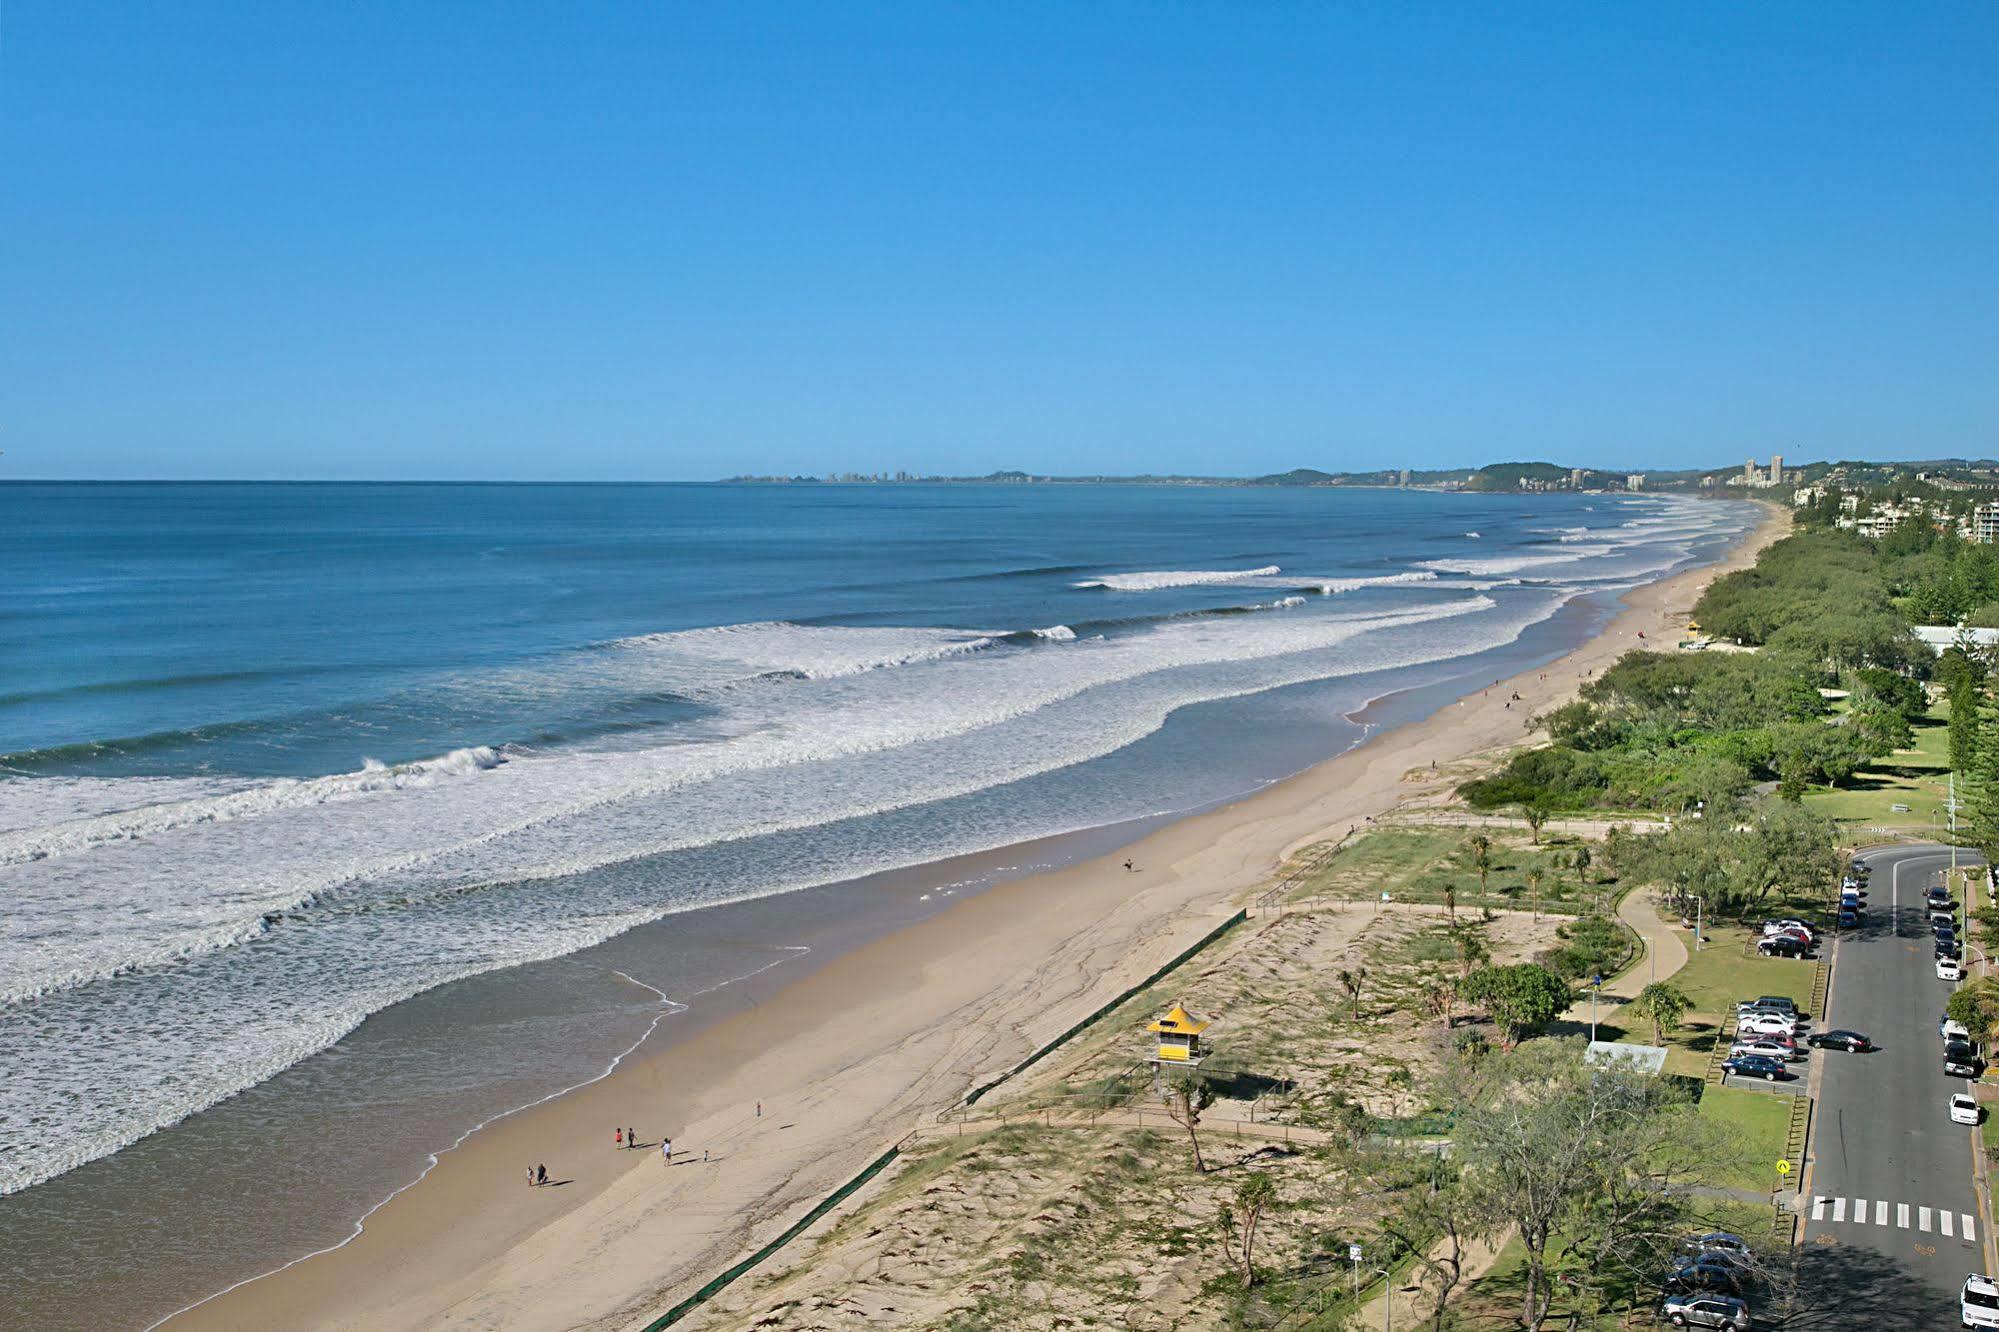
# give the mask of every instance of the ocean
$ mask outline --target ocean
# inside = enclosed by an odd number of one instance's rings
[[[0,1002],[0,1257],[17,1277],[0,1299],[6,1325],[135,1326],[350,1233],[356,1218],[480,1121],[589,1078],[702,998],[779,978],[865,929],[920,916],[1000,878],[1108,845],[1147,822],[1234,798],[1359,742],[1370,702],[1401,697],[1406,715],[1565,649],[1604,622],[1622,591],[1718,551],[1755,523],[1752,505],[1639,495],[1473,495],[1397,490],[1088,485],[354,485],[0,484],[0,623]]]

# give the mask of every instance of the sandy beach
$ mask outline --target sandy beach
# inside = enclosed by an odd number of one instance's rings
[[[171,1328],[637,1327],[786,1225],[896,1139],[1009,1066],[1212,928],[1289,853],[1439,787],[1431,769],[1523,740],[1524,723],[1631,648],[1664,643],[1714,576],[1748,564],[1789,526],[1777,510],[1724,560],[1633,591],[1609,628],[1557,662],[1505,681],[1236,803],[1170,824],[1114,854],[1000,886],[836,959],[739,1014],[677,1040],[650,1043],[604,1080],[494,1124],[444,1156],[426,1177],[375,1212],[353,1242],[232,1290],[172,1319]],[[528,1188],[522,1170],[540,1161],[559,1187]],[[644,1150],[615,1150],[613,1126],[634,1126]],[[673,1140],[674,1164],[664,1167],[657,1147],[664,1134]]]

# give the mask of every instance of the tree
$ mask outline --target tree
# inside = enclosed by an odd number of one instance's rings
[[[1689,996],[1667,982],[1655,982],[1646,986],[1633,1001],[1632,1008],[1637,1015],[1648,1018],[1652,1022],[1655,1045],[1664,1045],[1667,1033],[1677,1029],[1692,1003]]]
[[[1441,1020],[1446,1033],[1454,1026],[1457,986],[1447,977],[1440,977],[1428,983],[1423,992],[1423,1001],[1426,1012],[1432,1017]]]
[[[1480,880],[1481,896],[1485,895],[1488,875],[1492,866],[1492,846],[1491,839],[1480,832],[1468,838],[1467,843],[1473,866],[1477,872]]]
[[[1456,891],[1454,882],[1447,880],[1443,889],[1448,918],[1452,923],[1456,923]]]
[[[1947,1017],[1964,1025],[1974,1040],[1984,1043],[1999,1037],[1999,981],[1991,977],[1982,977],[1963,985],[1950,996],[1945,1011]]]
[[[1968,671],[1956,676],[1950,688],[1948,738],[1951,770],[1961,774],[1968,769],[1978,728],[1978,704],[1977,687]]]
[[[1522,816],[1530,828],[1533,845],[1540,845],[1541,832],[1549,816],[1549,808],[1540,798],[1524,802],[1521,806]]]
[[[1432,1332],[1443,1332],[1448,1301],[1463,1279],[1467,1249],[1475,1241],[1494,1234],[1500,1224],[1483,1196],[1466,1184],[1456,1166],[1435,1152],[1383,1154],[1370,1161],[1374,1192],[1390,1201],[1377,1223],[1382,1233],[1421,1268],[1429,1279],[1431,1308],[1429,1318]]]
[[[1351,1016],[1357,1019],[1359,1001],[1367,975],[1366,969],[1362,967],[1355,970],[1340,969],[1337,974],[1338,983],[1348,996]]]
[[[1214,1102],[1214,1090],[1208,1079],[1197,1069],[1175,1070],[1167,1079],[1164,1091],[1167,1114],[1188,1131],[1197,1173],[1207,1173],[1197,1131],[1203,1111]]]
[[[1490,959],[1490,948],[1480,930],[1473,925],[1451,925],[1449,932],[1459,965],[1461,978],[1469,978],[1477,968]]]
[[[1534,919],[1539,920],[1539,900],[1541,884],[1545,876],[1545,871],[1537,865],[1527,870],[1525,877],[1532,893]]]
[[[1240,1269],[1245,1288],[1254,1286],[1256,1279],[1253,1257],[1253,1248],[1259,1219],[1276,1201],[1276,1189],[1271,1177],[1263,1172],[1249,1172],[1236,1183],[1232,1203],[1223,1204],[1221,1215],[1225,1246]]]
[[[1520,1322],[1529,1329],[1540,1329],[1551,1313],[1557,1274],[1580,1285],[1599,1286],[1608,1278],[1640,1280],[1662,1267],[1692,1220],[1690,1189],[1717,1158],[1733,1155],[1714,1123],[1698,1116],[1674,1084],[1623,1070],[1586,1066],[1573,1042],[1537,1041],[1459,1072],[1463,1100],[1458,1109],[1455,1158],[1467,1193],[1490,1216],[1513,1227],[1525,1253],[1526,1278]]]
[[[1571,854],[1570,861],[1576,872],[1579,894],[1585,886],[1585,877],[1592,863],[1591,853],[1587,845],[1578,845]]]
[[[1467,1001],[1482,1005],[1502,1033],[1502,1048],[1511,1049],[1526,1035],[1539,1030],[1568,1007],[1573,998],[1568,986],[1557,974],[1536,963],[1523,963],[1504,966],[1485,966],[1470,976],[1461,990]]]

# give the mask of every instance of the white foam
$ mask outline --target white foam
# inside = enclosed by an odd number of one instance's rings
[[[1073,641],[1077,637],[1073,629],[1066,625],[1059,624],[1052,626],[1036,629],[1032,631],[1035,637],[1053,641]]]
[[[1339,615],[1286,596],[1287,614],[1194,617],[1087,641],[1042,629],[1050,647],[1006,642],[986,630],[817,628],[776,622],[619,640],[584,667],[623,685],[696,693],[704,702],[700,722],[626,748],[522,754],[499,766],[473,751],[298,783],[147,785],[133,778],[78,784],[74,818],[43,819],[60,798],[8,820],[16,849],[91,825],[114,834],[12,864],[0,893],[0,994],[17,996],[0,1040],[0,1193],[100,1156],[260,1080],[337,1039],[372,1011],[457,977],[571,952],[673,911],[979,850],[1064,829],[1008,821],[1006,800],[983,801],[961,824],[925,824],[922,837],[879,839],[880,822],[849,823],[1054,772],[1133,744],[1189,703],[1462,655],[1505,642],[1564,603],[1568,588],[1513,588],[1502,605],[1478,595],[1373,615]],[[596,867],[702,847],[701,856],[741,856],[735,879],[581,873]],[[782,840],[778,833],[846,825],[864,851],[835,860],[815,851],[822,833]],[[1604,561],[1608,576],[1671,553]],[[1231,582],[1275,577],[1273,567],[1223,576]],[[1382,580],[1437,582],[1432,568]],[[1722,510],[1707,532],[1742,521]],[[1595,571],[1562,567],[1565,584]]]
[[[1454,649],[1436,626],[1494,611],[1491,600],[1474,598],[1393,615],[1199,619],[1047,653],[1018,649],[951,658],[868,682],[849,676],[760,690],[756,717],[722,740],[626,752],[523,757],[468,781],[384,787],[374,800],[273,807],[255,817],[195,824],[16,867],[0,932],[5,991],[24,998],[0,1033],[0,1066],[27,1071],[0,1090],[0,1192],[17,1189],[105,1153],[262,1079],[338,1039],[369,1013],[454,977],[574,951],[667,912],[703,904],[699,898],[593,900],[574,878],[536,883],[618,860],[854,818],[987,788],[1097,757],[1140,739],[1187,702],[1385,664],[1377,636],[1416,634],[1400,651],[1424,660]],[[806,862],[789,871],[773,864],[758,885],[774,891],[825,880],[829,866]],[[919,863],[951,849],[929,844],[879,849],[887,863]],[[992,846],[1032,830],[980,829]],[[1470,647],[1518,631],[1497,623]],[[288,915],[276,930],[263,919],[273,908]],[[846,863],[833,877],[871,869]]]
[[[1154,571],[1104,575],[1072,584],[1078,588],[1097,588],[1120,591],[1145,591],[1181,587],[1231,583],[1272,576],[1281,572],[1279,566],[1271,565],[1253,569],[1228,571]]]
[[[1573,563],[1612,552],[1616,547],[1608,544],[1578,545],[1569,546],[1560,554],[1523,554],[1481,559],[1446,558],[1421,561],[1422,567],[1442,573],[1453,573],[1486,577],[1513,574],[1526,570]]]
[[[1366,588],[1404,585],[1434,581],[1439,577],[1435,570],[1415,570],[1390,575],[1321,579],[1312,584],[1321,596],[1330,596]]]

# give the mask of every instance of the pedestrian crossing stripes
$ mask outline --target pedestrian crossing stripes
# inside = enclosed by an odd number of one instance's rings
[[[1893,1207],[1893,1226],[1971,1243],[1977,1242],[1976,1224],[1972,1214],[1918,1205],[1912,1210],[1910,1203],[1895,1203]],[[1885,1227],[1890,1225],[1890,1202],[1838,1196],[1814,1195],[1809,1219],[1816,1223],[1849,1223]]]

